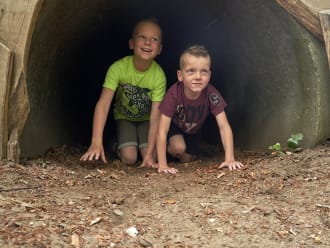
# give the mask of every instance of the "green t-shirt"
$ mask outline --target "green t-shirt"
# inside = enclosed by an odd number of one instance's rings
[[[114,119],[124,119],[132,121],[144,121],[150,119],[151,107],[151,103],[154,101],[158,102],[162,101],[166,91],[166,78],[162,68],[154,60],[146,72],[141,72],[136,70],[133,63],[133,56],[127,56],[113,63],[108,69],[103,87],[116,91],[114,106]]]

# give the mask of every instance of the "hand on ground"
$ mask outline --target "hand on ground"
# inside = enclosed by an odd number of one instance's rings
[[[139,166],[140,168],[145,167],[156,168],[158,167],[153,157],[154,156],[148,155],[146,155],[141,165]]]
[[[91,145],[85,154],[84,153],[80,159],[80,161],[86,161],[99,160],[101,157],[101,160],[105,163],[107,162],[106,159],[103,146],[93,145]]]
[[[244,165],[242,163],[235,161],[225,161],[219,166],[219,170],[220,169],[227,167],[228,167],[230,171],[233,170],[240,169],[244,168]]]
[[[177,169],[169,167],[161,167],[163,168],[158,167],[158,173],[173,174],[175,174],[179,172]]]

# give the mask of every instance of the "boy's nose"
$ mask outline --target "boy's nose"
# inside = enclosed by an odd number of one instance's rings
[[[144,41],[146,45],[147,44],[150,44],[151,42],[151,38],[146,37]]]

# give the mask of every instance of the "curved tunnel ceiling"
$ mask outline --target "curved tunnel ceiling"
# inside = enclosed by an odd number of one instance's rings
[[[305,139],[307,145],[313,144],[319,137],[318,129],[328,122],[329,116],[314,110],[325,98],[319,88],[328,90],[329,76],[324,45],[293,20],[275,1],[265,1],[261,0],[241,1],[224,0],[220,1],[134,1],[82,0],[76,1],[59,0],[45,2],[40,11],[33,34],[26,74],[31,110],[21,138],[22,155],[41,154],[48,148],[65,144],[88,145],[90,141],[93,110],[99,95],[106,71],[109,65],[121,57],[132,53],[128,48],[128,41],[134,23],[144,17],[154,16],[158,18],[163,29],[163,52],[157,59],[166,73],[169,85],[175,82],[179,56],[182,50],[193,43],[204,44],[210,51],[212,58],[212,82],[220,91],[228,103],[227,114],[234,131],[236,146],[252,149],[265,148],[272,143],[286,139],[294,132],[313,133],[310,139]],[[219,142],[214,120],[209,120],[205,134],[206,140],[213,144]],[[306,115],[311,114],[321,120],[316,124],[310,124]],[[110,125],[106,130],[105,137],[111,137],[114,127]],[[314,104],[315,93],[321,99]],[[310,85],[311,80],[316,85]]]

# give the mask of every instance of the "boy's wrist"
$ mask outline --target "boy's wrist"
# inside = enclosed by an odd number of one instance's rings
[[[93,139],[91,143],[93,145],[102,145],[102,139]]]
[[[229,157],[225,157],[225,161],[227,162],[231,162],[236,160],[235,159],[234,156],[227,156]]]
[[[150,151],[148,149],[145,156],[148,157],[153,157],[153,151]]]
[[[158,168],[161,169],[165,169],[170,168],[168,166],[163,164],[162,166],[162,164],[158,164]]]

